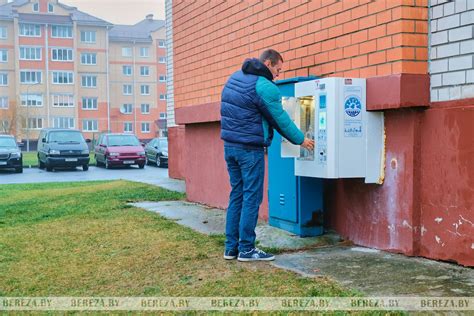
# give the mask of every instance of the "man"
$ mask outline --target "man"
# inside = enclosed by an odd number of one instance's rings
[[[279,89],[273,82],[278,76],[283,64],[283,58],[276,50],[268,49],[262,53],[259,59],[254,58],[245,60],[241,70],[234,73],[228,80],[222,92],[221,115],[221,137],[224,141],[224,151],[232,190],[230,196],[226,219],[226,237],[224,259],[228,260],[237,258],[239,261],[274,260],[274,256],[255,247],[255,228],[257,223],[259,207],[262,201],[265,162],[264,161],[264,147],[268,147],[271,143],[274,128],[284,137],[294,144],[298,144],[310,150],[314,149],[314,140],[305,138],[303,134],[295,125],[282,107]]]

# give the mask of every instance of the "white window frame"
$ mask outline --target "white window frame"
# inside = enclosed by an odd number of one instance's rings
[[[148,47],[140,47],[140,57],[143,58],[149,58],[150,56],[150,48]]]
[[[97,75],[82,75],[81,78],[81,87],[86,88],[97,88]]]
[[[0,120],[0,132],[7,133],[9,132],[9,121],[7,120]]]
[[[74,99],[74,95],[72,94],[63,93],[59,93],[57,94],[51,94],[51,97],[52,107],[59,108],[71,108],[75,107]]]
[[[140,66],[140,75],[143,76],[150,76],[150,67],[148,66]]]
[[[66,62],[70,62],[74,60],[74,54],[73,49],[69,48],[52,48],[51,51],[51,60],[53,61]]]
[[[42,59],[42,47],[28,46],[20,46],[19,50],[20,52],[20,60],[32,60],[41,61]]]
[[[140,108],[141,110],[141,114],[150,114],[150,104],[146,103],[142,103],[144,104],[141,104]]]
[[[59,85],[70,85],[74,84],[74,72],[70,71],[52,71],[52,84]]]
[[[1,72],[0,75],[0,86],[8,86],[8,73],[5,72]]]
[[[159,78],[159,82],[166,82],[167,78],[166,79],[166,75],[160,75]]]
[[[122,74],[125,76],[132,76],[133,70],[132,71],[132,66],[130,65],[123,65],[122,68]]]
[[[20,73],[20,83],[23,84],[27,84],[42,83],[42,77],[43,79],[42,72],[43,71],[33,70],[21,70]],[[33,73],[36,80],[39,76],[39,80],[37,81],[31,81],[33,80],[27,81],[21,81],[22,77],[21,79],[23,72],[25,75],[25,80],[27,76],[28,73],[30,77],[30,80],[33,76],[32,75]]]
[[[140,91],[141,95],[150,95],[150,85],[146,84],[140,86]]]
[[[166,46],[166,41],[164,40],[158,40],[158,47],[163,48],[167,47]]]
[[[75,118],[73,117],[53,117],[53,126],[54,128],[58,128],[75,129]]]
[[[124,122],[123,127],[123,132],[126,133],[133,133],[133,122]],[[128,128],[129,127],[131,128]]]
[[[25,118],[23,122],[24,123],[23,128],[24,129],[30,129],[39,130],[43,128],[43,117],[28,117],[30,118]],[[30,124],[33,123],[35,124]]]
[[[37,2],[35,3],[33,3],[32,7],[32,11],[35,12],[39,12],[39,3]]]
[[[41,27],[41,25],[32,23],[20,23],[19,26],[19,36],[26,37],[41,37],[42,32]]]
[[[123,95],[133,95],[133,86],[130,84],[123,84],[122,91]]]
[[[166,57],[162,57],[164,56],[160,57],[159,58],[159,63],[164,64],[166,63]]]
[[[150,122],[141,122],[141,133],[147,134],[151,132],[150,125],[151,125]],[[144,130],[144,126],[147,126],[146,130],[145,128]]]
[[[163,100],[162,101],[167,99],[166,96],[166,94],[160,94],[159,100]]]
[[[167,117],[167,113],[165,112],[160,112],[159,115],[159,119],[166,119]]]
[[[96,119],[82,119],[82,131],[87,132],[98,132],[98,120]]]
[[[7,39],[8,37],[8,30],[7,26],[0,26],[0,39]]]
[[[81,38],[82,39],[80,39],[82,43],[95,44],[96,42],[96,31],[88,30],[81,30],[80,34]]]
[[[52,3],[48,3],[48,11],[49,13],[53,13],[54,11],[54,7]]]
[[[98,109],[98,98],[96,97],[82,97],[82,107],[81,105],[82,110],[91,111],[99,110]]]
[[[23,107],[43,107],[44,105],[43,94],[37,93],[31,93],[27,94],[23,92],[20,96],[20,105]],[[27,102],[29,103],[27,106]]]
[[[129,103],[125,103],[127,104],[122,104],[122,108],[124,110],[120,112],[123,114],[132,114],[133,112],[133,104]]]
[[[51,37],[54,38],[66,38],[68,39],[73,38],[73,31],[72,26],[64,25],[51,25]]]
[[[132,57],[133,53],[133,51],[132,47],[122,47],[122,57]]]
[[[1,96],[0,99],[0,109],[8,109],[9,107],[8,97],[6,96]]]
[[[94,53],[89,52],[85,53],[81,53],[81,65],[97,65],[97,53]]]

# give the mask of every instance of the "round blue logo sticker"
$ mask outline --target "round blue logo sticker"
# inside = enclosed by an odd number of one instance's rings
[[[351,117],[355,117],[359,115],[362,109],[362,105],[359,98],[355,96],[349,96],[344,103],[345,113]]]

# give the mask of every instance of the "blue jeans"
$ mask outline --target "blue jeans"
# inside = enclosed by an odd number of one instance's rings
[[[225,146],[224,150],[225,158],[230,179],[231,189],[226,217],[226,233],[225,250],[233,250],[237,249],[240,252],[245,252],[255,248],[255,228],[257,223],[259,207],[262,201],[265,166],[263,149],[247,149],[236,147]]]

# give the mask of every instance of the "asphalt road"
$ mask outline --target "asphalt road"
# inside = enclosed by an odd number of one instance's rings
[[[185,181],[168,178],[168,168],[158,168],[154,166],[147,166],[143,169],[140,169],[136,166],[108,169],[91,166],[88,171],[82,171],[83,168],[55,170],[51,172],[37,168],[24,168],[24,172],[20,174],[4,170],[0,170],[0,185],[5,184],[35,183],[54,182],[68,182],[83,181],[106,180],[112,180],[121,179],[151,184],[163,187],[174,191],[185,192]]]

